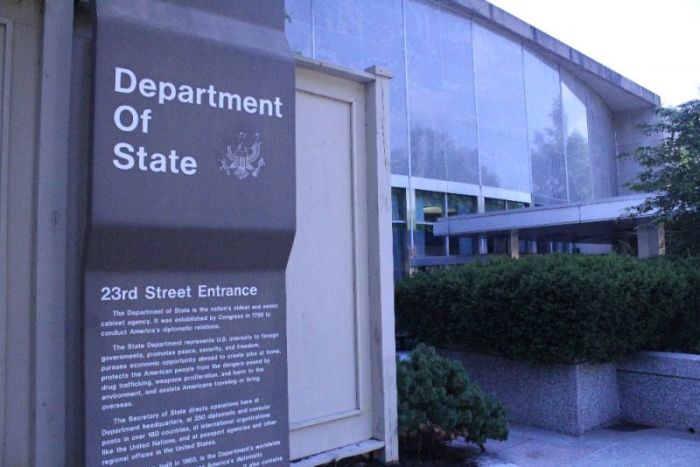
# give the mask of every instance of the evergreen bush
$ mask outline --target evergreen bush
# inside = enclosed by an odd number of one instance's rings
[[[661,330],[675,322],[680,327],[693,316],[697,317],[697,282],[694,290],[688,286],[689,268],[680,268],[670,261],[644,261],[631,257],[617,256],[548,255],[525,257],[519,260],[502,259],[462,266],[436,273],[420,273],[404,280],[396,287],[396,306],[397,326],[417,341],[443,347],[450,346],[540,363],[608,362],[630,352],[665,345],[666,334]],[[679,319],[682,310],[686,319]],[[689,290],[696,291],[693,299]]]
[[[650,348],[656,350],[700,354],[700,259],[696,258],[674,259],[657,258],[654,262],[656,267],[670,269],[681,277],[681,284],[678,292],[681,298],[671,317],[661,323],[661,327],[657,338],[651,342]]]
[[[432,450],[446,441],[462,435],[466,440],[479,444],[483,449],[483,443],[488,439],[506,440],[508,433],[504,409],[496,399],[484,393],[475,385],[469,382],[462,366],[458,363],[437,355],[433,348],[420,344],[412,351],[410,360],[397,362],[397,381],[399,405],[399,437],[403,448],[419,453]]]

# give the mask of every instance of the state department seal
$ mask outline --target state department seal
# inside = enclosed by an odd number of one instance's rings
[[[226,151],[219,159],[220,164],[219,168],[228,175],[234,174],[241,180],[248,178],[249,176],[258,177],[262,169],[266,164],[264,159],[261,156],[261,148],[260,135],[256,133],[252,144],[247,145],[247,134],[244,132],[240,132],[238,137],[239,141],[234,151],[231,145],[227,145]]]

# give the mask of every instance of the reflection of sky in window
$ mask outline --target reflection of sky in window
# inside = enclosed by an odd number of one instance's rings
[[[529,161],[522,49],[520,45],[502,37],[491,31],[475,24],[473,28],[475,82],[478,121],[479,147],[481,162],[481,180],[483,184],[521,191],[530,191],[530,166]]]
[[[391,108],[390,113],[392,157],[392,174],[408,175],[408,139],[404,52],[403,47],[403,20],[401,0],[331,0],[313,2],[315,50],[314,58],[356,70],[362,70],[375,65],[389,70],[392,76],[389,83]],[[293,51],[311,56],[311,0],[286,0],[285,7],[292,20],[286,26],[288,40]]]
[[[586,108],[585,104],[578,98],[566,83],[562,82],[562,97],[565,120],[565,129],[567,137],[571,136],[572,134],[577,133],[585,139],[588,140],[588,130]]]
[[[524,54],[524,63],[530,155],[532,172],[533,192],[536,196],[539,204],[555,204],[567,202],[566,170],[565,166],[563,126],[561,108],[561,86],[557,68],[525,49]]]
[[[531,145],[540,140],[544,140],[551,150],[563,154],[563,140],[561,116],[561,103],[559,74],[556,68],[546,63],[538,57],[526,50],[524,54],[524,68],[526,91],[528,126],[530,136],[529,140]]]
[[[412,172],[415,176],[471,183],[478,183],[476,143],[476,123],[473,90],[470,21],[430,3],[415,0],[406,2],[408,73],[408,92],[410,109]]]
[[[593,197],[592,180],[592,171],[590,155],[588,144],[588,134],[587,111],[584,101],[587,90],[584,85],[574,78],[566,74],[562,74],[562,100],[566,141],[566,153],[569,194],[569,201],[579,201],[588,200]]]
[[[569,159],[580,159],[569,164],[569,174],[579,178],[570,181],[576,196],[606,197],[617,193],[617,166],[612,116],[604,101],[572,74],[562,68],[560,81],[558,68],[542,57],[492,30],[471,22],[468,18],[429,0],[285,0],[285,9],[291,18],[285,26],[292,51],[312,56],[312,38],[315,38],[315,58],[359,70],[375,64],[389,69],[394,77],[390,82],[391,99],[392,173],[407,175],[409,146],[412,152],[413,176],[477,184],[481,178],[482,184],[520,191],[530,191],[547,202],[560,202],[566,198],[566,161],[556,157],[566,151]],[[477,107],[481,166],[479,175],[477,147]],[[577,166],[585,174],[572,174]]]
[[[285,22],[285,30],[291,51],[308,57],[312,57],[312,13],[311,0],[285,0],[285,9],[289,18]]]
[[[617,195],[619,192],[617,186],[617,168],[615,136],[613,129],[612,113],[603,100],[593,93],[589,93],[587,101],[588,107],[588,119],[589,141],[593,180],[593,194],[595,198],[604,198]]]

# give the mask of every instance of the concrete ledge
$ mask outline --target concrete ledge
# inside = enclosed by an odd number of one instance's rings
[[[644,425],[668,427],[683,430],[700,430],[700,355],[656,352],[642,352],[629,357],[618,365],[618,384],[621,403],[621,415],[624,420]]]
[[[700,355],[679,353],[661,352],[639,352],[621,361],[618,365],[618,370],[622,372],[657,374],[659,375],[693,379],[700,381]]]
[[[441,355],[460,362],[464,367],[470,379],[486,391],[494,395],[505,407],[509,421],[547,429],[578,436],[589,430],[618,419],[620,412],[617,383],[617,373],[615,364],[535,365],[496,356],[450,350],[440,350]]]

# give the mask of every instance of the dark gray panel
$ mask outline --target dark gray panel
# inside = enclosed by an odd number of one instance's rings
[[[237,464],[254,460],[267,465],[288,465],[289,449],[287,394],[285,289],[284,272],[293,240],[295,224],[294,135],[294,62],[284,35],[284,1],[190,2],[182,0],[96,1],[96,55],[92,170],[84,295],[86,465],[107,465],[118,461],[134,465]]]

